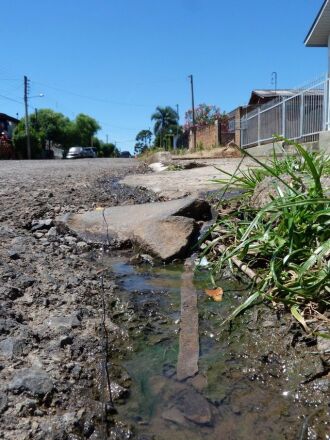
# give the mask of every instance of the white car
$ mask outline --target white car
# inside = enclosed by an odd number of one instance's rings
[[[77,146],[75,147],[71,147],[68,152],[66,158],[69,159],[82,158],[86,157],[84,154],[84,148],[82,147]]]

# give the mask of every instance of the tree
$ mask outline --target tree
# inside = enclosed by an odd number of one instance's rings
[[[151,116],[151,120],[155,121],[154,127],[155,141],[154,143],[156,147],[161,148],[166,148],[170,145],[172,145],[172,141],[173,137],[176,133],[178,126],[178,114],[171,106],[161,107],[158,106],[155,113]]]
[[[136,153],[140,154],[144,151],[150,147],[152,136],[152,132],[149,130],[142,130],[137,134],[136,138],[136,142],[137,141],[135,145],[134,150]]]
[[[101,155],[104,157],[119,157],[119,151],[114,143],[102,143],[101,146]]]
[[[220,120],[222,123],[226,118],[225,113],[221,113],[220,109],[214,105],[200,104],[195,110],[195,124],[197,128],[213,124],[216,120]],[[186,112],[185,117],[185,123],[184,128],[187,130],[193,128],[193,113],[191,109]]]
[[[74,122],[75,126],[77,143],[82,146],[90,146],[93,137],[97,132],[101,128],[95,119],[87,115],[80,113],[82,114],[78,114]]]
[[[42,154],[42,150],[47,148],[47,145],[54,144],[59,145],[66,150],[75,145],[90,146],[93,136],[100,128],[98,124],[94,119],[87,115],[82,114],[78,115],[76,119],[72,121],[61,113],[48,109],[41,109],[37,112],[29,116],[30,128],[30,134],[32,153],[32,157],[37,157]],[[22,157],[26,157],[26,146],[25,119],[23,118],[16,127],[13,134],[13,143],[18,154]]]
[[[12,138],[16,153],[18,157],[23,159],[27,158],[27,140],[25,128],[25,120],[23,117],[19,122],[15,128]],[[41,155],[42,148],[38,134],[32,126],[30,129],[30,137],[31,153],[33,158],[38,157]]]
[[[42,148],[45,148],[49,141],[56,144],[65,145],[74,141],[74,128],[71,121],[61,113],[52,111],[51,109],[42,109],[30,116],[30,126],[34,129],[37,134]]]
[[[166,132],[171,128],[178,126],[178,115],[176,111],[170,106],[163,107],[157,106],[155,113],[152,114],[151,119],[153,121],[155,121],[154,128],[154,133],[156,136]]]

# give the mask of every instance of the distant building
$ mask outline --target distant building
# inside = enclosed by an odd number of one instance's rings
[[[251,109],[256,106],[259,106],[264,104],[275,99],[282,100],[295,95],[296,91],[292,89],[276,89],[278,90],[272,89],[260,89],[252,90],[248,105]]]
[[[9,139],[13,138],[12,137],[15,126],[18,124],[19,120],[6,114],[2,113],[0,113],[0,134],[4,133],[4,134],[8,136]]]
[[[18,124],[19,120],[6,114],[0,112],[0,159],[7,159],[14,158],[14,152],[11,140],[13,135],[14,128]]]

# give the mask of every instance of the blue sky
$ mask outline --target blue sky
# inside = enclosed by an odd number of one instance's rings
[[[23,74],[31,79],[31,96],[44,93],[44,98],[31,98],[31,109],[46,107],[59,111],[73,119],[80,112],[89,114],[99,121],[102,128],[98,135],[101,139],[116,142],[120,150],[133,149],[135,134],[142,129],[152,127],[150,116],[157,105],[179,105],[182,123],[184,119],[184,113],[190,106],[189,73],[194,75],[196,104],[205,103],[218,105],[223,110],[228,111],[247,102],[252,88],[271,88],[271,72],[278,72],[278,88],[295,87],[315,78],[327,71],[327,50],[322,48],[305,48],[303,41],[321,5],[323,0],[166,0],[12,0],[3,4],[0,29],[2,56],[0,66],[0,112],[23,116]]]

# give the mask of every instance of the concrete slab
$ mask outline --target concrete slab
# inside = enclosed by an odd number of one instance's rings
[[[56,221],[73,231],[80,237],[87,241],[99,243],[115,242],[120,246],[130,243],[136,244],[143,250],[165,261],[186,255],[190,246],[194,243],[198,229],[197,221],[211,219],[211,209],[207,202],[191,197],[164,202],[121,206],[87,212],[82,214],[67,214]]]
[[[241,160],[240,158],[225,158],[221,159],[204,159],[200,161],[208,166],[178,171],[163,171],[150,174],[137,175],[131,174],[122,179],[121,183],[134,187],[137,186],[151,190],[163,197],[170,199],[180,198],[188,195],[192,195],[196,197],[208,191],[220,189],[223,185],[213,182],[211,180],[222,178],[229,178],[226,174],[221,172],[217,168],[223,169],[230,173],[234,173]],[[256,163],[246,157],[242,163],[240,169],[245,170],[251,166],[256,166]]]

